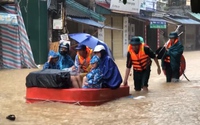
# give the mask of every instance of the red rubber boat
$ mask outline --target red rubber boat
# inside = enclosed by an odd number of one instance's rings
[[[129,96],[129,86],[122,86],[119,88],[114,90],[108,89],[110,88],[96,89],[78,89],[74,88],[68,89],[61,89],[43,88],[33,87],[27,88],[26,93],[26,102],[28,103],[32,103],[42,101],[50,101],[67,103],[74,104],[89,106],[95,106],[103,104],[103,103],[117,99],[121,97]]]
[[[184,72],[186,68],[186,62],[184,56],[182,54],[180,62],[180,66],[179,75],[181,76]],[[166,76],[166,71],[164,69],[163,71]]]

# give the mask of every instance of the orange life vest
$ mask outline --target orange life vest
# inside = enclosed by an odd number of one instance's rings
[[[172,45],[172,41],[170,39],[169,43],[168,43],[166,48],[169,49]],[[166,62],[170,63],[170,56],[168,56],[163,60]],[[174,42],[175,45],[178,41],[178,40],[177,38]]]
[[[141,44],[139,47],[139,51],[137,55],[132,48],[132,45],[129,45],[128,48],[128,52],[130,53],[133,67],[133,69],[137,71],[141,71],[145,69],[151,64],[151,60],[149,56],[145,54],[144,47],[146,46],[145,44]]]
[[[91,49],[87,47],[86,48],[86,54],[87,52],[86,58],[83,57],[78,54],[79,64],[80,65],[82,70],[85,72],[89,72],[91,67],[90,64],[90,62],[92,54],[92,49]]]

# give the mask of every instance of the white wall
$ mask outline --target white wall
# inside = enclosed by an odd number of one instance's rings
[[[123,17],[123,57],[126,57],[128,44],[129,42],[129,24],[128,17]]]
[[[189,6],[190,6],[190,0],[186,0],[186,5]]]

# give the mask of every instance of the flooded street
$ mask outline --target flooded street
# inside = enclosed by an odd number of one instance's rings
[[[132,76],[129,77],[130,93],[133,97],[142,96],[146,98],[135,100],[130,96],[106,103],[100,106],[90,107],[80,106],[69,104],[50,102],[43,102],[31,104],[25,103],[25,93],[26,95],[25,79],[29,72],[39,70],[37,69],[7,70],[0,70],[0,86],[1,90],[0,95],[0,125],[43,125],[41,124],[50,125],[200,125],[200,74],[199,69],[200,55],[199,57],[200,51],[194,51],[190,52],[183,52],[186,60],[186,69],[185,74],[190,80],[190,82],[185,79],[182,75],[180,83],[165,83],[165,77],[163,73],[161,75],[157,75],[156,71],[157,69],[154,62],[153,62],[149,85],[149,93],[141,92],[135,92],[133,89],[133,83]],[[123,78],[124,76],[126,59],[117,59],[116,62],[118,65]],[[13,113],[16,117],[16,121],[9,121],[5,117]]]

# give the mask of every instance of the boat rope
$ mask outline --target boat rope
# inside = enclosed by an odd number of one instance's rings
[[[81,105],[80,102],[74,102],[76,103],[72,103],[75,105]]]

